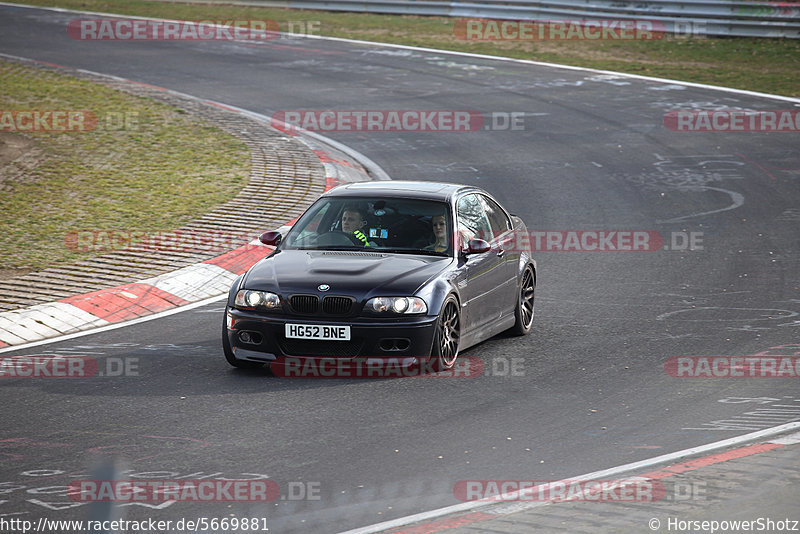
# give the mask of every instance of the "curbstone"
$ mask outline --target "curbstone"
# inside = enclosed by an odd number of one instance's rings
[[[340,183],[389,178],[383,170],[366,157],[341,144],[295,127],[290,133],[272,127],[266,117],[231,106],[131,80],[0,54],[6,60],[63,72],[132,94],[150,98],[186,110],[245,142],[250,150],[252,167],[249,184],[229,202],[175,232],[176,240],[182,231],[198,234],[226,231],[242,236],[240,246],[223,254],[193,250],[154,251],[135,246],[68,265],[60,265],[0,282],[0,347],[18,345],[150,315],[226,293],[234,279],[274,249],[258,242],[256,236],[266,228],[286,230],[319,195]],[[62,297],[53,302],[32,296],[32,288],[50,296]]]

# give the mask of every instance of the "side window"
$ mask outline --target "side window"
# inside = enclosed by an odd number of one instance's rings
[[[493,233],[495,237],[499,236],[512,228],[511,223],[509,219],[501,207],[495,202],[491,198],[481,195],[481,200],[491,227]]]
[[[468,240],[475,239],[483,239],[487,241],[492,241],[492,233],[482,204],[478,195],[474,194],[470,194],[459,199],[457,206],[458,229],[461,242],[460,246],[465,247]]]

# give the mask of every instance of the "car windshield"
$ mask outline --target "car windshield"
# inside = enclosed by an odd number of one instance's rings
[[[318,200],[295,224],[288,233],[280,248],[285,249],[352,250],[422,254],[447,256],[452,252],[452,222],[447,203],[425,200],[394,198],[373,198],[331,197]]]

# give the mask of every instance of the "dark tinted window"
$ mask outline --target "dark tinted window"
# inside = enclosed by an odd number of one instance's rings
[[[490,198],[483,195],[480,196],[485,212],[494,235],[496,237],[511,229],[511,222],[500,206]]]

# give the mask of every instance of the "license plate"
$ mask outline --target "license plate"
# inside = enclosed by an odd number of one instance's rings
[[[297,324],[285,324],[285,338],[319,340],[332,341],[337,340],[346,341],[350,341],[350,326],[315,325]]]

